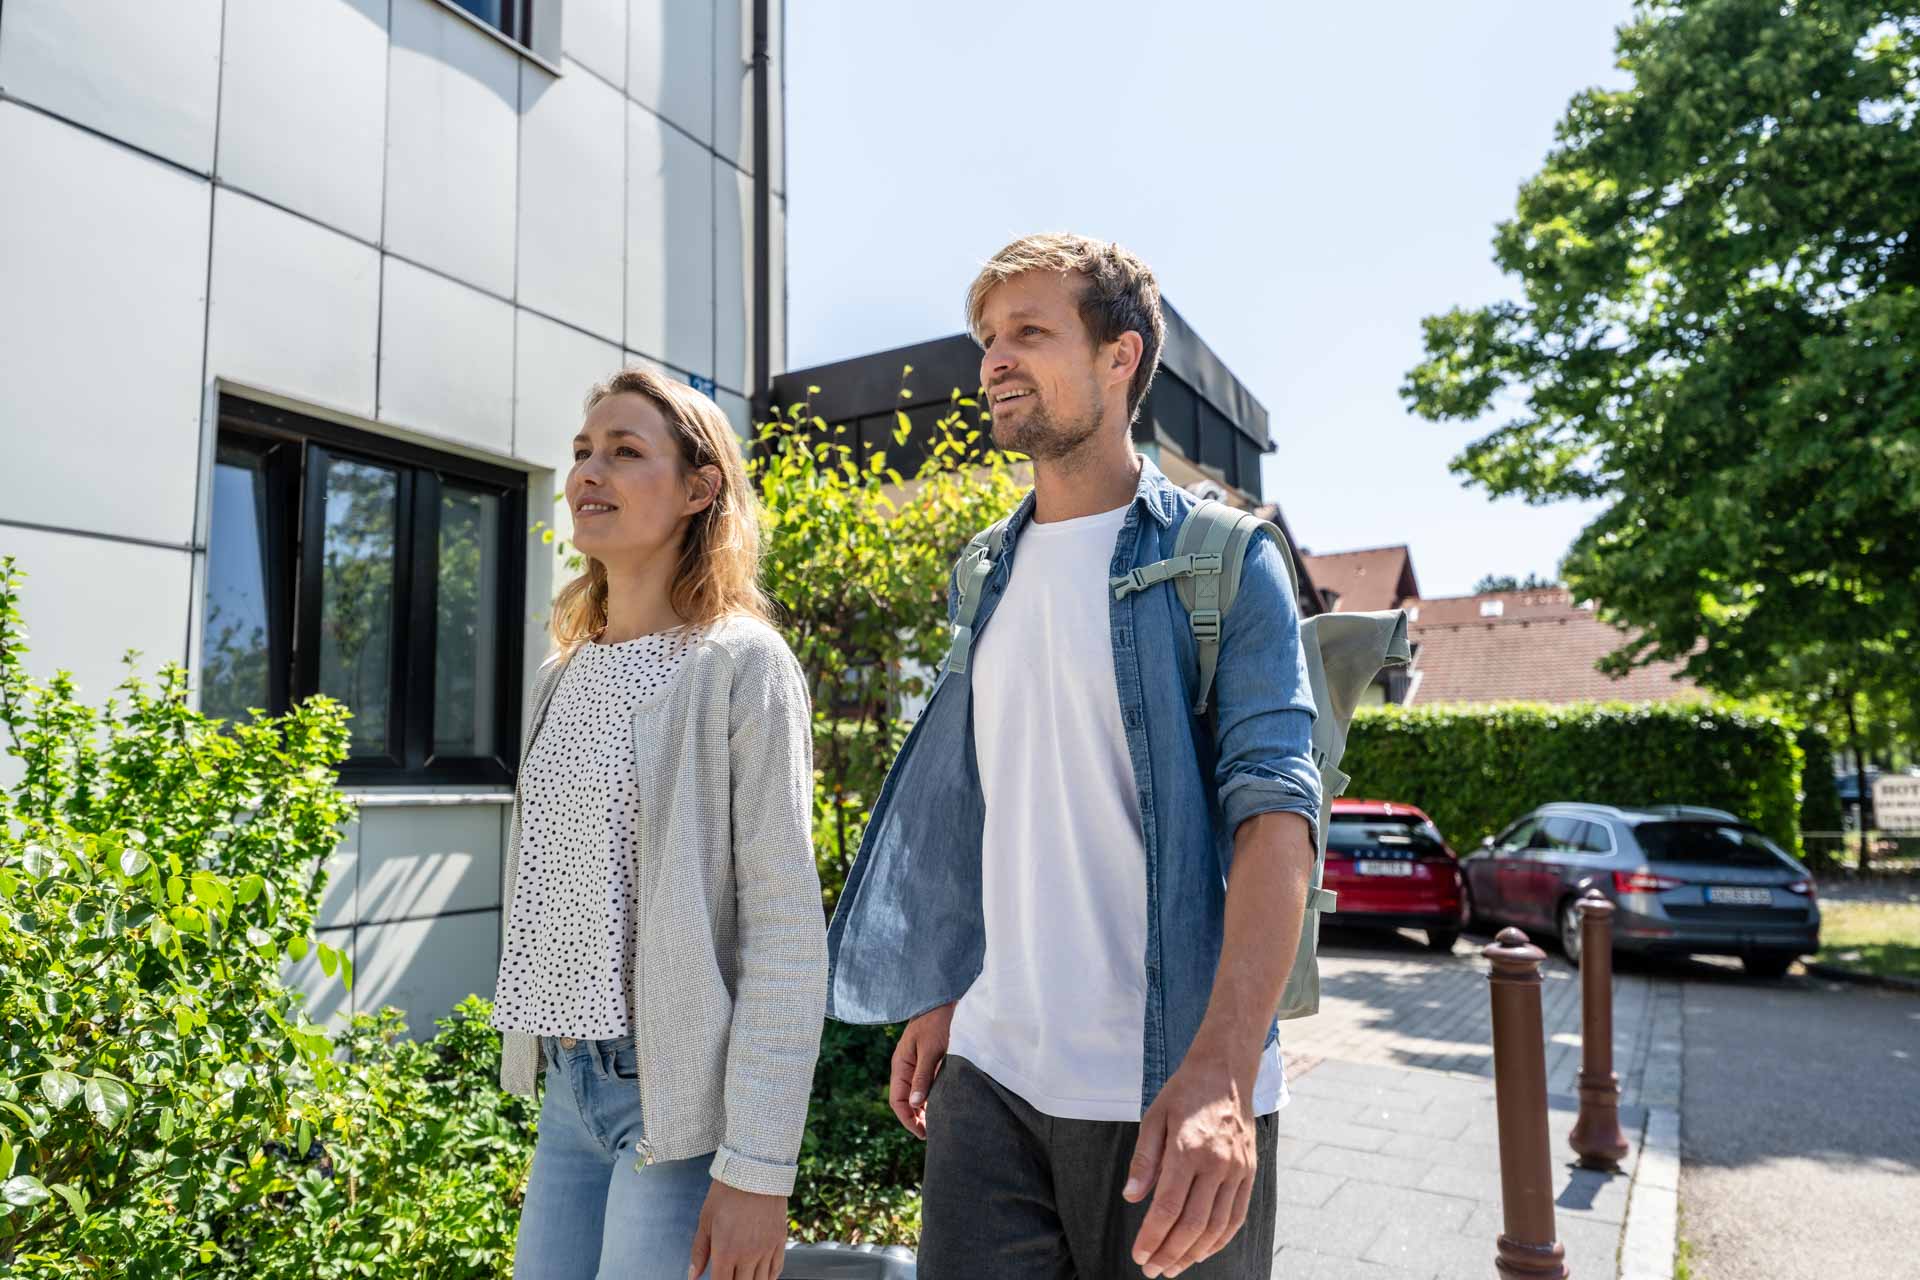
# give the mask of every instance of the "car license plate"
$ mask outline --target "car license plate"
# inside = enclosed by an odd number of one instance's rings
[[[1355,867],[1357,874],[1370,876],[1409,877],[1413,874],[1413,867],[1410,862],[1398,861],[1362,860],[1356,862]]]
[[[1765,888],[1756,888],[1717,886],[1709,886],[1706,890],[1706,898],[1709,903],[1734,906],[1767,906],[1772,904],[1772,892]]]

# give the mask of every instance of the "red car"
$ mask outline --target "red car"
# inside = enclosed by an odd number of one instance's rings
[[[1323,886],[1337,894],[1336,912],[1321,918],[1324,924],[1349,927],[1412,928],[1424,930],[1431,950],[1449,953],[1468,919],[1463,880],[1457,857],[1425,813],[1411,805],[1375,800],[1335,799],[1329,824]]]

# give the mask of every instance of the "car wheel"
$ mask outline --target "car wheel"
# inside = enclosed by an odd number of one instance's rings
[[[1782,953],[1762,953],[1742,955],[1742,962],[1746,972],[1755,978],[1776,979],[1784,977],[1797,958],[1795,955]]]
[[[1458,931],[1430,929],[1425,931],[1428,949],[1439,954],[1450,954],[1460,936]]]
[[[1463,874],[1461,880],[1461,888],[1466,929],[1475,932],[1484,931],[1489,922],[1480,910],[1472,886],[1471,878]]]
[[[1559,940],[1564,954],[1569,962],[1578,967],[1581,961],[1581,916],[1577,899],[1570,898],[1562,904],[1559,913]]]

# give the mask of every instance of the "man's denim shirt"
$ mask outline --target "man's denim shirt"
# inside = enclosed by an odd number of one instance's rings
[[[1247,557],[1235,602],[1226,617],[1209,717],[1194,717],[1198,662],[1187,618],[1170,581],[1109,603],[1114,669],[1144,835],[1147,913],[1143,1110],[1184,1058],[1205,1014],[1223,942],[1226,879],[1238,825],[1263,812],[1295,812],[1317,822],[1320,778],[1309,751],[1313,706],[1291,576],[1274,541],[1260,537]],[[982,851],[984,802],[972,732],[971,674],[955,678],[942,668],[928,703],[889,771],[830,928],[829,1016],[850,1023],[896,1023],[960,998],[983,969]],[[1138,488],[1115,544],[1111,577],[1171,556],[1179,526],[1196,502],[1143,457]],[[1035,501],[1030,493],[1012,517],[1004,553],[985,583],[975,625],[974,653],[1008,582]]]

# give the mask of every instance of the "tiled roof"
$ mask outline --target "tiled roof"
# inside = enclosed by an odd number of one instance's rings
[[[1343,612],[1390,610],[1401,603],[1406,586],[1413,586],[1409,548],[1402,545],[1327,554],[1312,554],[1303,556],[1316,583],[1324,590],[1338,593],[1337,609]]]
[[[1415,705],[1531,700],[1555,703],[1608,700],[1665,701],[1701,696],[1698,686],[1678,676],[1684,662],[1658,660],[1617,679],[1596,671],[1595,662],[1627,642],[1633,633],[1619,630],[1567,601],[1565,591],[1557,605],[1545,600],[1517,607],[1511,603],[1502,617],[1480,618],[1478,601],[1557,594],[1544,592],[1523,592],[1417,602],[1420,618],[1410,626],[1409,637],[1417,647],[1417,682],[1408,701]]]
[[[1409,610],[1410,622],[1421,624],[1489,621],[1499,618],[1509,619],[1559,617],[1588,612],[1573,601],[1569,592],[1562,587],[1526,591],[1498,592],[1467,596],[1409,600],[1402,602]],[[1498,606],[1489,613],[1489,605]]]

